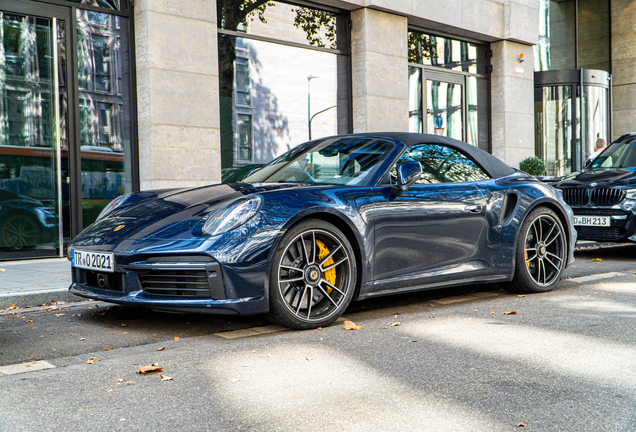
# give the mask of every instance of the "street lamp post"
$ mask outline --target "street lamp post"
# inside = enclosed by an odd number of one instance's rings
[[[308,85],[308,134],[310,142],[312,138],[311,129],[311,118],[312,120],[311,114],[310,93],[310,83],[311,79],[319,78],[319,76],[315,75],[309,75],[308,77],[307,75]]]

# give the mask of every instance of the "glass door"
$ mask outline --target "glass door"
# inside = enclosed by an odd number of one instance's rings
[[[426,72],[426,123],[428,133],[444,136],[460,140],[465,140],[464,135],[464,77],[458,77],[450,75],[432,73]]]
[[[0,168],[0,260],[48,256],[62,256],[65,233],[68,238],[68,145],[67,100],[65,63],[67,18],[62,9],[39,4],[32,15],[28,10],[30,6],[27,2],[13,6],[15,10],[0,10],[0,17]]]

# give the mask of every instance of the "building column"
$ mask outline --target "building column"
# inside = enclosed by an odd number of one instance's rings
[[[633,46],[636,39],[636,28],[634,24],[636,17],[636,3],[632,0],[611,0],[611,60],[612,84],[613,140],[626,133],[636,132],[636,51]]]
[[[408,58],[407,35],[408,27],[407,18],[363,7],[351,13],[352,25],[351,35],[353,118],[353,132],[392,131],[408,131]]]
[[[216,8],[216,0],[187,1],[137,0],[134,6],[138,110],[138,132],[140,185],[142,190],[170,187],[203,185],[220,181],[220,134]]]
[[[517,168],[521,160],[535,155],[534,130],[534,89],[533,50],[532,46],[508,41],[501,41],[490,44],[493,54],[491,61],[493,68],[491,76],[491,108],[492,154],[511,166]],[[525,61],[520,64],[518,60],[522,53],[525,57]]]

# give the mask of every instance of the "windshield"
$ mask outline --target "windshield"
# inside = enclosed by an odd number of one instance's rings
[[[632,139],[627,141],[613,143],[594,159],[590,166],[591,169],[602,169],[621,168],[636,167],[636,140]]]
[[[371,177],[393,147],[392,143],[382,140],[366,138],[332,138],[306,143],[284,154],[243,180],[244,182],[255,183],[289,182],[352,185],[361,184]]]

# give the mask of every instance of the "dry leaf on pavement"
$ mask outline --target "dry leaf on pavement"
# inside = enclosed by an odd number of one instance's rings
[[[94,357],[92,357],[90,358],[86,361],[86,364],[93,364],[99,361],[100,360]]]
[[[181,339],[180,337],[174,337],[174,340],[177,341]]]
[[[348,320],[344,322],[344,329],[347,330],[361,330],[362,328],[361,326],[357,325],[351,321]]]
[[[172,377],[165,376],[161,374],[157,375],[161,378],[161,381],[167,381],[174,380],[174,378]]]
[[[154,372],[161,372],[162,368],[157,365],[159,364],[154,363],[146,366],[139,366],[139,371],[138,369],[137,373],[142,374]]]
[[[598,258],[593,258],[592,261],[599,262],[599,263],[602,262],[602,259]]]
[[[164,351],[166,349],[164,345],[163,347],[158,348],[157,351]]]
[[[515,311],[506,311],[501,314],[508,315],[515,315],[518,313]]]
[[[391,322],[386,326],[391,327],[401,326],[401,322]]]

